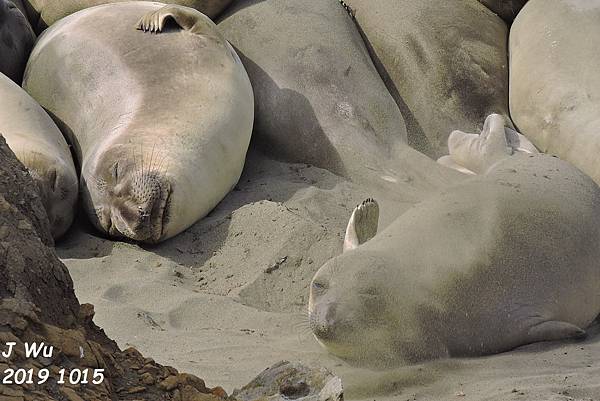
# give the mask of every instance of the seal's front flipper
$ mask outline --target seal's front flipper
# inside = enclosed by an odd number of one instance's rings
[[[484,173],[495,163],[513,154],[513,150],[509,145],[505,127],[505,121],[503,116],[496,114],[492,114],[486,118],[483,129],[480,135],[474,134],[470,134],[459,131],[452,132],[448,140],[448,145],[450,154],[456,163],[478,174]]]
[[[211,32],[205,28],[210,25],[215,25],[209,18],[197,10],[187,7],[176,5],[167,5],[157,10],[150,12],[143,16],[135,27],[139,30],[148,31],[157,33],[163,30],[168,20],[173,20],[181,29],[196,33]]]
[[[547,321],[535,325],[529,329],[528,334],[529,339],[533,342],[550,341],[572,339],[580,339],[586,337],[586,331],[570,323],[559,321]]]
[[[356,207],[353,212],[349,221],[346,231],[343,248],[344,252],[353,249],[366,242],[375,236],[377,232],[379,216],[379,207],[377,202],[373,199],[369,198]]]
[[[453,158],[449,155],[448,155],[440,157],[436,162],[447,167],[468,175],[477,175],[474,172],[462,166],[455,162]]]

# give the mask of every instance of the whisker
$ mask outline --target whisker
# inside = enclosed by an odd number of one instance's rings
[[[299,320],[292,323],[291,327],[296,333],[298,341],[302,343],[303,342],[311,338],[313,333],[311,327],[310,318],[308,313],[294,313],[293,317]]]
[[[156,143],[154,143],[152,147],[148,169],[148,174],[152,170],[154,154],[155,150]]]
[[[133,168],[134,172],[137,167],[137,163],[135,153],[135,148],[132,147],[131,149],[131,153],[132,165],[133,163],[132,170]]]
[[[143,144],[144,143],[140,142],[140,150],[141,166],[141,170],[142,176],[144,173],[144,166],[143,149]]]

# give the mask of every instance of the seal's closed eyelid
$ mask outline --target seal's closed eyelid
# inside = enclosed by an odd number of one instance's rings
[[[52,168],[49,173],[48,180],[49,183],[51,183],[51,188],[52,192],[55,192],[58,186],[58,181],[59,177],[55,168]]]
[[[111,175],[114,180],[117,181],[119,177],[119,163],[117,160],[111,167]]]
[[[316,291],[324,291],[328,289],[329,287],[328,283],[324,281],[320,281],[320,280],[318,281],[314,281],[312,285],[312,288]]]

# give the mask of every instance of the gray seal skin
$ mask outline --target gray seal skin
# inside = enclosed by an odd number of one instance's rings
[[[485,135],[488,163],[481,174],[414,206],[374,237],[378,212],[376,201],[368,200],[356,209],[350,221],[342,254],[322,266],[312,281],[309,302],[309,320],[315,337],[330,352],[357,365],[384,367],[436,358],[484,355],[506,351],[529,343],[582,337],[600,311],[600,246],[600,189],[590,178],[568,163],[549,155],[511,152],[503,128],[494,123],[486,126],[495,131]],[[473,161],[465,158],[467,169],[480,164],[480,154],[475,152]]]
[[[365,171],[377,171],[377,180],[385,179],[394,180],[394,174],[402,169],[392,165],[418,156],[405,154],[410,152],[406,143],[406,130],[403,118],[386,89],[371,61],[363,42],[353,22],[338,2],[329,0],[239,0],[218,23],[219,29],[239,53],[251,79],[255,94],[255,127],[252,142],[271,157],[288,162],[312,164],[346,177],[354,178],[361,177]]]
[[[510,37],[510,104],[511,114],[518,129],[542,151],[554,154],[570,162],[600,183],[600,164],[598,156],[600,151],[600,77],[597,70],[600,63],[600,0],[581,1],[567,0],[531,0],[523,9],[512,26]]]
[[[69,228],[75,215],[79,182],[69,147],[60,130],[43,109],[20,87],[4,75],[0,73],[0,98],[2,102],[0,109],[0,132],[21,163],[27,168],[38,187],[41,199],[49,220],[52,235],[55,240],[61,237]]]
[[[131,2],[105,5],[84,10],[59,21],[42,35],[32,53],[24,81],[24,88],[50,112],[73,145],[81,166],[81,188],[83,205],[92,222],[108,235],[150,243],[162,241],[179,233],[210,212],[237,183],[243,167],[253,125],[253,93],[248,77],[240,60],[209,18],[194,9],[147,2]],[[165,32],[159,33],[168,21],[175,21]]]
[[[78,11],[96,6],[111,3],[124,2],[128,0],[26,0],[25,6],[27,9],[27,14],[31,23],[35,30],[39,33],[59,20]],[[211,18],[216,18],[233,0],[164,0],[162,3],[179,5],[193,8],[203,13]]]
[[[19,84],[21,83],[27,60],[36,40],[36,36],[31,27],[26,17],[16,4],[9,0],[0,0],[0,72]]]
[[[347,7],[361,30],[375,63],[404,116],[408,129],[409,142],[413,147],[435,159],[448,153],[447,140],[449,133],[455,129],[470,131],[481,130],[481,123],[490,113],[499,113],[508,118],[507,26],[504,21],[477,1],[469,0],[344,0]]]
[[[528,0],[478,0],[483,4],[492,11],[504,19],[507,23],[511,23],[515,18]]]

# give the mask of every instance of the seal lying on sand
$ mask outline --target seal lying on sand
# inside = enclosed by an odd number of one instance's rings
[[[399,158],[400,148],[406,147],[406,128],[401,115],[381,80],[353,23],[344,10],[336,1],[322,0],[239,0],[218,25],[220,30],[239,52],[250,76],[256,96],[256,119],[253,142],[272,157],[294,163],[309,163],[341,175],[352,177],[366,166],[374,170],[384,170],[386,159]]]
[[[471,356],[503,352],[528,343],[581,337],[600,311],[600,246],[600,189],[591,179],[569,164],[549,155],[516,153],[511,156],[503,127],[487,124],[492,131],[484,134],[488,142],[487,164],[483,173],[415,206],[370,240],[376,229],[377,204],[369,200],[355,210],[346,235],[345,252],[324,265],[316,274],[311,285],[309,304],[309,318],[314,335],[331,353],[359,364],[384,366],[447,356]],[[476,152],[474,164],[479,164],[480,155]]]
[[[481,130],[480,124],[490,113],[497,112],[508,118],[507,26],[502,20],[477,1],[467,0],[344,0],[363,34],[375,63],[402,113],[407,124],[409,144],[434,159],[447,154],[447,136],[454,128],[472,131]]]
[[[218,27],[239,53],[246,67],[254,88],[256,109],[253,143],[271,157],[288,162],[311,164],[363,184],[382,186],[387,194],[398,188],[397,182],[410,182],[420,186],[424,183],[433,188],[453,179],[441,168],[434,173],[429,159],[408,146],[404,119],[376,70],[355,24],[338,2],[329,0],[238,0],[218,22]],[[418,173],[420,179],[416,180],[406,171]]]
[[[523,9],[512,26],[510,38],[510,102],[511,114],[518,129],[542,151],[554,154],[576,166],[600,183],[600,78],[598,70],[600,63],[600,0],[581,1],[563,0],[531,0]]]
[[[27,0],[27,6],[28,16],[32,25],[38,33],[50,26],[60,19],[79,11],[88,8],[109,3],[125,2],[129,0]],[[232,0],[165,0],[160,3],[180,5],[196,9],[200,11],[211,18],[215,18],[218,15],[230,4]]]
[[[27,19],[18,7],[11,0],[0,0],[0,72],[19,84],[21,83],[22,78],[29,55],[35,43],[36,37]]]
[[[75,214],[78,191],[78,178],[69,148],[62,134],[56,125],[41,107],[21,88],[5,76],[0,73],[0,98],[2,102],[0,109],[0,132],[5,138],[7,143],[21,162],[27,167],[39,188],[40,196],[49,219],[52,235],[56,239],[63,235],[71,225]]]
[[[190,8],[145,2],[131,2],[105,5],[83,10],[60,21],[45,32],[32,52],[24,81],[25,89],[60,121],[59,126],[71,140],[81,164],[81,187],[84,206],[92,221],[99,229],[113,236],[124,236],[134,240],[155,243],[176,235],[207,214],[233,187],[240,177],[251,135],[253,120],[253,93],[247,74],[232,47],[224,40],[208,17]],[[161,31],[170,19],[178,25],[162,34],[151,34],[138,29]]]

